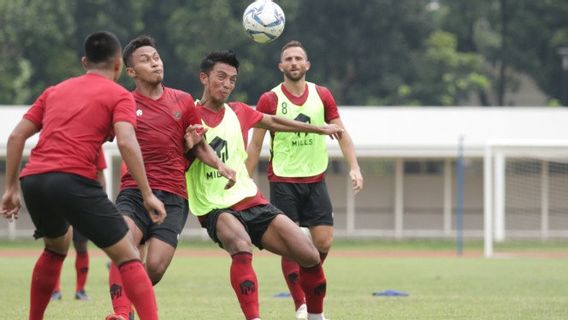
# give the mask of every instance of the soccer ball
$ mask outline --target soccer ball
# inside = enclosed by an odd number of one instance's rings
[[[256,0],[245,9],[243,16],[243,27],[251,39],[258,43],[268,43],[278,38],[284,30],[285,24],[285,16],[283,10],[277,4],[270,0]]]

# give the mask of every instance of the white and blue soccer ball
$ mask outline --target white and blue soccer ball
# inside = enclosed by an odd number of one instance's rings
[[[283,11],[279,5],[270,0],[256,0],[245,9],[243,16],[243,27],[252,40],[258,43],[268,43],[278,38],[282,33],[285,26],[285,16]]]

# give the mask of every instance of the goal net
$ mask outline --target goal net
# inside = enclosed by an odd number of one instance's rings
[[[489,142],[486,146],[484,157],[484,253],[487,258],[495,254],[496,243],[513,240],[535,240],[535,243],[544,243],[560,239],[568,239],[568,140],[548,140],[544,141],[528,140],[498,140]]]

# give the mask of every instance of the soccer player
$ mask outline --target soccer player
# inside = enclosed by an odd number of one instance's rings
[[[86,293],[85,289],[89,268],[89,256],[87,248],[88,239],[77,230],[73,229],[72,241],[76,254],[75,262],[76,280],[75,299],[84,301],[89,300],[89,296]],[[107,167],[103,151],[101,148],[96,162],[97,174],[97,180],[105,190],[105,182],[103,170]],[[62,295],[60,287],[60,277],[56,283],[55,289],[52,293],[51,300],[62,300]]]
[[[32,276],[29,320],[42,320],[69,248],[71,236],[70,224],[105,252],[119,268],[124,284],[124,292],[132,300],[141,320],[158,320],[156,301],[151,283],[140,260],[139,253],[125,222],[97,181],[96,159],[104,142],[116,136],[118,146],[124,160],[131,170],[144,197],[144,203],[152,220],[159,223],[165,218],[166,213],[162,202],[153,195],[147,181],[142,158],[135,134],[135,103],[131,93],[115,83],[122,71],[121,46],[116,36],[108,32],[96,32],[87,37],[84,44],[85,56],[81,59],[87,74],[66,80],[45,90],[34,103],[10,135],[7,146],[5,191],[0,207],[0,213],[10,220],[16,217],[21,206],[19,199],[18,176],[26,205],[36,229],[34,238],[43,238],[45,248],[35,265]],[[26,140],[41,130],[38,143],[32,150],[27,164],[20,174],[19,166]]]
[[[226,190],[224,186],[225,182],[215,170],[198,159],[192,162],[186,174],[190,209],[198,217],[203,228],[207,229],[209,236],[231,255],[232,263],[230,269],[230,281],[246,319],[259,319],[258,283],[252,264],[252,245],[265,249],[298,262],[300,266],[300,282],[306,294],[306,299],[312,313],[309,319],[323,319],[323,303],[326,287],[326,282],[317,251],[299,227],[266,200],[248,174],[245,164],[247,155],[246,148],[249,128],[256,127],[275,130],[310,132],[333,135],[342,132],[336,125],[316,126],[275,116],[265,115],[240,102],[224,103],[236,86],[239,63],[234,53],[230,51],[222,51],[209,53],[201,62],[200,73],[200,80],[204,88],[202,99],[196,105],[207,132],[205,138],[225,164],[237,171],[236,184],[230,189]]]
[[[226,167],[217,157],[214,151],[200,137],[201,118],[196,113],[194,101],[191,95],[185,92],[166,87],[162,83],[164,76],[164,67],[154,40],[147,36],[141,36],[132,40],[124,49],[123,58],[128,76],[134,80],[136,87],[132,93],[136,101],[137,128],[136,133],[142,152],[150,186],[154,194],[165,203],[167,216],[164,222],[158,225],[149,219],[143,204],[141,194],[129,169],[124,171],[121,180],[121,189],[116,201],[117,208],[124,216],[131,231],[136,244],[143,244],[147,247],[145,268],[154,286],[160,281],[173,258],[178,242],[179,237],[186,223],[188,215],[188,208],[185,172],[189,164],[186,154],[191,148],[199,158],[218,170],[222,176],[233,182],[234,171]],[[122,286],[120,274],[113,264],[109,276],[109,284],[114,313],[108,316],[107,320],[128,319],[132,307],[127,297],[119,293]]]
[[[319,252],[322,263],[325,261],[333,240],[333,211],[324,177],[329,162],[324,137],[312,134],[301,135],[271,130],[271,155],[268,167],[271,203],[285,212],[294,222],[309,229],[312,240]],[[291,41],[282,48],[278,68],[284,75],[284,82],[262,95],[257,103],[256,110],[268,114],[274,114],[318,125],[330,123],[345,129],[339,115],[337,107],[331,92],[326,88],[306,81],[306,74],[310,67],[306,51],[299,41]],[[280,264],[295,305],[297,319],[306,319],[305,292],[297,281],[299,272],[299,264],[284,256]],[[337,141],[350,168],[349,172],[354,192],[359,192],[363,187],[363,180],[355,153],[352,141],[346,130]],[[262,128],[256,128],[247,151],[248,155],[247,167],[251,175],[257,163],[266,130]]]

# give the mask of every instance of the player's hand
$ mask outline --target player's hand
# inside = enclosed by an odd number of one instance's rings
[[[0,206],[0,213],[7,219],[11,222],[18,218],[19,211],[21,207],[19,191],[14,191],[6,190],[2,198]]]
[[[153,193],[144,198],[144,205],[152,221],[157,224],[161,224],[163,222],[167,215],[164,205]]]
[[[185,143],[188,150],[192,148],[197,144],[199,144],[203,139],[204,134],[206,133],[207,129],[202,126],[202,125],[197,124],[195,125],[191,125],[187,127],[184,137]]]
[[[354,194],[356,194],[363,189],[363,178],[360,169],[351,169],[349,173],[351,179],[352,185],[353,191],[354,189]]]
[[[321,134],[328,135],[333,139],[335,139],[340,140],[344,131],[344,129],[339,126],[335,124],[329,124],[319,127],[323,130]]]
[[[219,166],[218,170],[220,174],[224,177],[228,179],[228,181],[224,189],[226,190],[232,187],[236,182],[236,171],[230,168],[223,163],[222,162]]]

